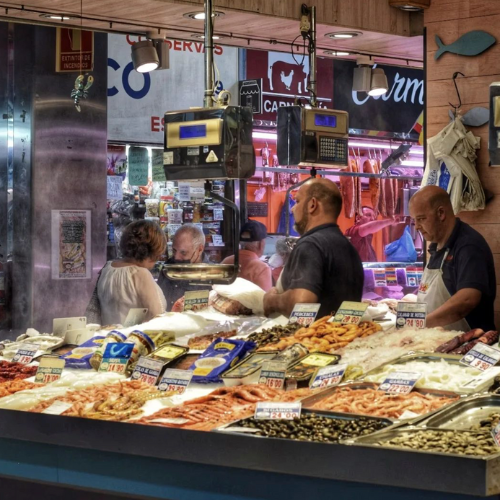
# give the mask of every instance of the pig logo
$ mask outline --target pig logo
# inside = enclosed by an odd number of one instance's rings
[[[269,67],[268,72],[268,76],[270,91],[298,95],[307,93],[308,67],[308,57],[305,57],[302,64],[297,64],[293,59],[292,54],[272,53],[268,53],[268,59]]]

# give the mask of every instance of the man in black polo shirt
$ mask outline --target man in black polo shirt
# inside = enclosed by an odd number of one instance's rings
[[[418,301],[428,303],[427,327],[440,326],[450,330],[466,331],[476,327],[486,331],[495,329],[494,320],[494,302],[496,294],[496,282],[494,264],[492,253],[483,236],[461,220],[455,217],[448,193],[437,186],[426,186],[417,192],[410,201],[410,213],[416,224],[416,228],[429,243],[430,258],[423,275],[418,294]]]
[[[342,234],[337,224],[337,219],[342,209],[342,199],[338,188],[332,181],[325,179],[311,179],[300,188],[295,198],[296,203],[293,209],[296,230],[301,236],[290,256],[278,281],[278,285],[264,296],[264,307],[266,315],[276,312],[289,316],[296,303],[321,303],[318,317],[327,315],[337,310],[343,301],[361,301],[364,275],[360,258],[355,248]]]

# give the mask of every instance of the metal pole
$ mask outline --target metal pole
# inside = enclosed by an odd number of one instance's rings
[[[206,109],[214,106],[213,98],[214,93],[213,70],[213,22],[212,18],[213,6],[213,0],[205,0],[205,14],[204,37],[204,41],[205,55],[204,59],[205,65],[205,82],[204,105]]]
[[[312,6],[310,9],[310,17],[311,21],[310,26],[310,46],[311,48],[309,56],[309,62],[310,72],[309,76],[310,80],[309,85],[309,90],[311,95],[310,102],[312,107],[315,108],[318,106],[317,99],[317,76],[316,53],[316,7]]]

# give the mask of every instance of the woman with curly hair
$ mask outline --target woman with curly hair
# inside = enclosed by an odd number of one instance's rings
[[[166,305],[163,293],[156,283],[150,271],[165,252],[167,244],[165,235],[159,225],[154,222],[146,220],[139,220],[127,225],[120,240],[121,259],[108,262],[102,270],[97,287],[97,293],[101,310],[102,325],[123,324],[131,308],[148,308],[148,313],[146,321],[165,311]]]

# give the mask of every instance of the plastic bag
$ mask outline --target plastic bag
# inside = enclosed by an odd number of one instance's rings
[[[385,246],[386,260],[390,262],[415,262],[417,258],[417,254],[410,231],[410,227],[407,225],[403,234],[399,239],[392,242]]]

